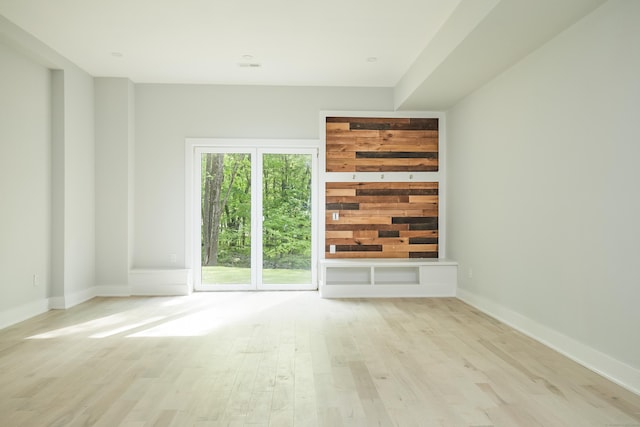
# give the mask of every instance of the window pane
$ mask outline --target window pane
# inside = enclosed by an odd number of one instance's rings
[[[310,154],[263,154],[263,262],[262,281],[266,284],[310,284],[312,279],[311,274],[311,210],[312,158]]]
[[[202,237],[201,259],[202,265],[202,284],[251,284],[251,161],[250,154],[242,153],[207,153],[202,155],[202,189],[201,193],[202,219],[201,229]]]

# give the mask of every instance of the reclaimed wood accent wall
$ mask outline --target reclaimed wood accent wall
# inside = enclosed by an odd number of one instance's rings
[[[325,231],[325,258],[438,258],[438,226],[439,182],[388,182],[381,178],[375,182],[326,182]],[[438,172],[438,118],[390,118],[326,117],[326,172]],[[335,245],[335,253],[330,253],[330,245]],[[335,212],[339,217],[334,219]]]
[[[346,117],[326,117],[326,172],[374,172],[397,171],[416,171],[427,172],[438,171],[438,118],[368,118]]]
[[[438,182],[328,182],[326,186],[326,199],[325,258],[438,258]],[[330,245],[336,245],[336,254],[330,254]],[[339,218],[335,221],[332,215],[337,212]]]

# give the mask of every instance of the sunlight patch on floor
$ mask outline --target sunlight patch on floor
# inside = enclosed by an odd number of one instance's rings
[[[272,293],[260,293],[260,298],[240,298],[237,302],[183,316],[177,319],[168,321],[149,329],[129,335],[130,338],[151,337],[182,337],[203,336],[226,325],[238,322],[277,305],[298,297],[298,292],[274,292]]]
[[[87,333],[101,328],[108,327],[121,323],[129,317],[122,313],[119,313],[108,316],[77,324],[28,337],[26,339],[47,339],[58,338],[73,335]]]
[[[139,313],[149,308],[142,306],[133,308],[129,310],[80,323],[26,337],[33,340],[53,339],[74,336],[84,336],[88,338],[100,339],[128,333],[127,338],[155,337],[184,337],[205,335],[226,325],[243,321],[252,316],[301,296],[298,292],[262,292],[255,294],[248,292],[225,292],[221,293],[196,294],[186,297],[177,297],[158,302],[156,306],[156,315],[141,319]],[[201,300],[203,304],[201,309],[191,306],[187,309],[175,311],[175,307],[184,304],[193,303],[193,299]],[[150,300],[150,305],[155,300]]]
[[[115,335],[153,323],[158,322],[166,318],[166,316],[155,316],[140,322],[129,324],[104,332],[91,335],[90,338],[104,338]]]

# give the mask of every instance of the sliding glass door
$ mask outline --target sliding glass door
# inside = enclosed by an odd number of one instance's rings
[[[253,195],[252,182],[255,182],[253,167],[253,154],[249,151],[231,151],[219,150],[215,152],[201,152],[199,162],[201,166],[200,206],[201,218],[200,224],[201,252],[200,283],[223,289],[250,289],[252,285],[253,258],[252,247],[252,203]]]
[[[316,162],[316,149],[263,149],[252,147],[200,147],[195,151],[196,186],[195,209],[200,218],[194,231],[200,253],[195,279],[195,290],[256,290],[317,289],[315,268],[315,228],[316,217],[314,213]]]
[[[262,262],[260,285],[264,288],[286,289],[287,287],[312,286],[312,229],[313,154],[309,153],[295,153],[263,152],[261,156],[262,164],[262,193],[260,210],[262,214],[260,255]]]

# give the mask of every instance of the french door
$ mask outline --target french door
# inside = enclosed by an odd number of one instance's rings
[[[316,253],[317,215],[316,200],[317,150],[310,148],[263,148],[248,146],[207,146],[195,148],[194,170],[195,182],[194,212],[198,218],[194,223],[195,263],[194,286],[196,290],[304,290],[317,289]]]

